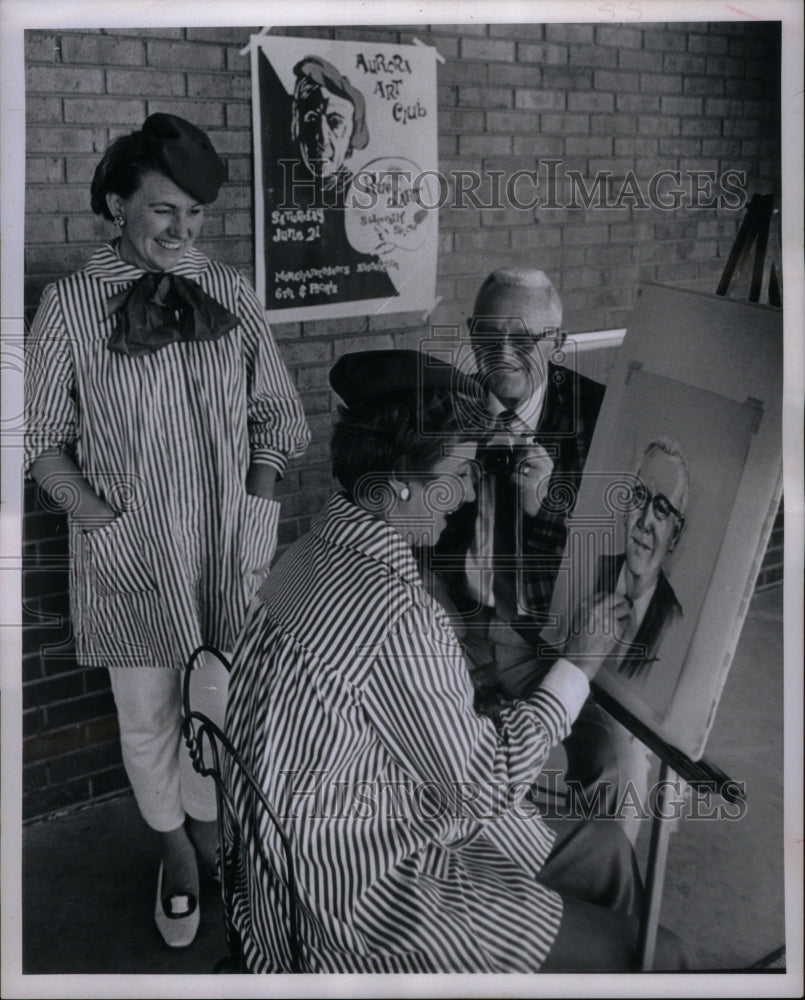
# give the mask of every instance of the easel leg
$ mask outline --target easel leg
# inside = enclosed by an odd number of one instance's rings
[[[663,761],[660,768],[658,793],[655,814],[652,821],[646,877],[646,895],[642,914],[638,940],[638,954],[641,971],[650,971],[653,966],[667,859],[669,838],[671,830],[670,820],[673,816],[673,810],[668,816],[665,808],[671,792],[678,780],[678,776],[668,764]]]

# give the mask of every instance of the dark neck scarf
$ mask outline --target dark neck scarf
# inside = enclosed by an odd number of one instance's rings
[[[109,351],[135,357],[153,353],[170,344],[180,342],[217,340],[239,324],[238,318],[204,291],[196,282],[172,273],[148,273],[137,280],[127,289],[108,299],[107,315],[115,317],[115,325],[107,343]]]

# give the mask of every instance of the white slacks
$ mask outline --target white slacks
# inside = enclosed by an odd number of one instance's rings
[[[211,778],[200,776],[194,769],[182,735],[182,687],[184,670],[158,667],[113,667],[109,672],[118,715],[123,762],[139,808],[148,826],[162,833],[181,827],[187,815],[201,821],[216,820],[215,784]],[[199,664],[191,679],[191,707],[205,714],[222,728],[226,709],[228,674],[218,658],[205,653],[199,659]]]

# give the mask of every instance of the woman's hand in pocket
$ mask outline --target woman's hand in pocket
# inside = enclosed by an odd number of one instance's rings
[[[262,463],[253,463],[249,469],[245,486],[247,494],[269,500],[273,499],[277,473],[273,466]]]
[[[57,449],[50,449],[39,456],[30,468],[31,475],[41,489],[53,499],[61,509],[67,513],[73,524],[81,531],[97,530],[116,519],[116,513],[95,491],[72,458]]]
[[[91,532],[102,528],[116,519],[117,513],[98,496],[82,498],[73,514],[73,521],[77,528],[84,532]]]

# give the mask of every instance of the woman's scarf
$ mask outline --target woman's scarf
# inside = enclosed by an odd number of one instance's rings
[[[109,351],[136,357],[152,353],[172,343],[194,341],[214,341],[223,336],[239,324],[239,319],[202,289],[196,282],[172,273],[156,273],[148,272],[126,289],[110,298],[107,303],[108,315],[115,317],[115,325],[107,343]]]

